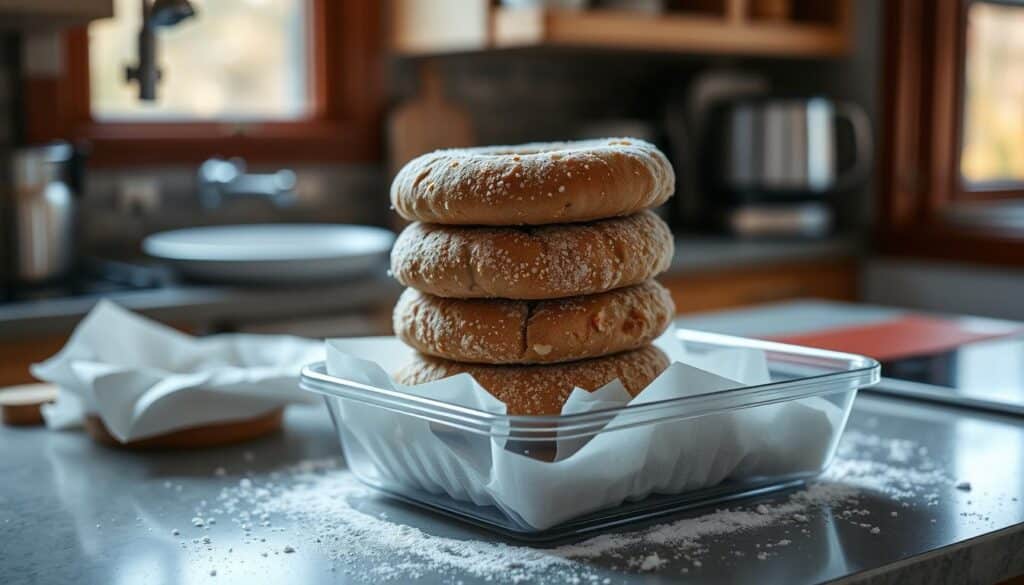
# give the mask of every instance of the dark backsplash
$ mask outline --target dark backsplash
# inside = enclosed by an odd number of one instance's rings
[[[382,167],[378,165],[290,165],[280,165],[294,170],[298,178],[298,201],[285,209],[276,207],[267,201],[243,199],[227,201],[218,209],[205,209],[200,204],[196,188],[196,168],[180,166],[123,169],[94,169],[90,171],[81,209],[81,243],[84,254],[127,260],[140,254],[140,243],[145,236],[155,232],[193,226],[241,223],[304,222],[325,222],[388,225],[388,197]],[[125,204],[122,191],[128,182],[139,179],[155,182],[159,190],[159,206],[151,211]],[[267,172],[279,168],[253,166],[249,172]]]

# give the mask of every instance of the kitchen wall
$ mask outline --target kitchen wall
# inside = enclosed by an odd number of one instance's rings
[[[881,75],[881,0],[855,2],[855,43],[849,58],[836,60],[783,60],[712,57],[683,57],[671,55],[560,50],[551,52],[517,51],[495,54],[451,56],[440,61],[447,101],[465,110],[474,121],[477,143],[488,144],[571,138],[593,131],[596,122],[638,121],[651,125],[675,159],[693,155],[693,127],[685,129],[686,140],[667,140],[688,101],[694,82],[712,71],[764,79],[768,93],[799,96],[819,94],[860,104],[877,124],[880,115],[879,90]],[[863,229],[869,220],[874,178],[867,185],[836,196],[840,226],[846,231]],[[416,90],[418,60],[394,63],[392,74],[395,101],[409,98]],[[694,188],[685,179],[679,183],[685,190]],[[683,191],[679,203],[692,195]]]
[[[8,155],[13,148],[18,133],[17,126],[17,73],[19,57],[19,39],[17,35],[0,33],[0,153]],[[9,171],[9,165],[4,165],[0,172],[0,177],[6,178]]]
[[[1024,321],[1024,270],[1000,268],[963,264],[893,258],[876,258],[865,262],[862,290],[863,301],[873,303],[921,309],[931,311],[1004,318]]]
[[[588,131],[602,133],[594,122],[630,120],[650,124],[670,150],[693,149],[692,144],[666,140],[672,121],[685,105],[694,80],[710,71],[738,72],[766,78],[770,92],[784,87],[787,94],[808,95],[817,93],[860,103],[877,120],[878,102],[881,0],[856,2],[856,46],[847,60],[806,61],[669,56],[665,55],[559,51],[555,53],[509,51],[502,54],[452,56],[438,61],[448,99],[472,115],[478,144],[507,143],[575,137]],[[136,255],[142,237],[155,231],[193,225],[265,221],[331,221],[382,224],[388,223],[387,177],[382,165],[288,165],[299,173],[299,205],[281,210],[263,201],[234,201],[217,210],[202,210],[195,195],[195,167],[171,166],[123,169],[91,169],[82,206],[82,240],[85,253],[120,257]],[[869,216],[872,185],[837,195],[838,224],[843,232],[861,231]],[[394,104],[415,93],[417,60],[391,63],[392,99]],[[695,196],[684,178],[676,206]],[[277,169],[273,164],[253,171]]]
[[[114,258],[129,258],[139,254],[139,243],[148,234],[164,230],[200,225],[270,222],[329,222],[386,225],[389,211],[382,168],[378,165],[290,165],[250,166],[249,172],[270,172],[282,167],[293,169],[297,175],[297,202],[289,207],[277,207],[265,200],[246,199],[228,200],[218,209],[204,209],[196,194],[196,167],[183,165],[116,169],[92,169],[88,175],[86,192],[82,207],[82,244],[84,253]]]
[[[204,209],[199,205],[195,185],[196,167],[181,165],[153,167],[89,168],[84,196],[80,200],[80,246],[83,254],[120,258],[138,257],[140,240],[151,232],[195,225],[279,221],[317,221],[386,224],[388,212],[381,165],[289,165],[298,173],[299,197],[294,207],[277,208],[265,201],[232,201],[215,210]],[[59,67],[59,53],[48,35],[33,37],[37,42],[24,43],[21,35],[0,33],[0,186],[9,184],[10,155],[15,144],[20,144],[20,71],[23,66],[41,68]],[[279,166],[263,167],[253,166],[251,171],[276,170]],[[6,195],[0,188],[0,209],[2,213]],[[0,236],[0,252],[7,243]],[[0,282],[5,271],[0,266]],[[0,259],[7,258],[8,254],[0,253]]]
[[[4,264],[9,256],[7,251],[10,245],[8,239],[9,235],[5,229],[9,195],[6,186],[11,184],[10,167],[9,162],[20,131],[18,127],[18,107],[17,77],[19,57],[19,37],[13,34],[0,32],[0,289],[7,282],[8,266]]]

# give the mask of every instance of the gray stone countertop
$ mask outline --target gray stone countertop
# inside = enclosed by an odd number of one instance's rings
[[[329,417],[323,408],[293,407],[288,412],[283,433],[243,445],[189,452],[130,452],[98,446],[81,433],[0,427],[0,582],[10,585],[104,583],[371,583],[440,583],[534,583],[663,584],[674,583],[992,583],[1024,572],[1024,425],[1017,419],[882,397],[860,396],[857,400],[835,462],[811,494],[851,490],[841,502],[825,499],[797,513],[788,509],[803,490],[772,494],[685,513],[671,522],[689,522],[695,537],[670,543],[653,536],[628,537],[638,526],[619,528],[634,544],[578,559],[566,548],[528,550],[465,524],[367,492],[341,507],[323,501],[334,496],[308,490],[307,479],[288,471],[301,461],[326,459],[335,463],[320,478],[330,487],[350,482]],[[748,529],[715,528],[729,512],[771,518]],[[266,488],[280,509],[263,516],[249,501]],[[530,554],[539,566],[519,563]],[[630,559],[658,559],[653,563],[635,563]],[[969,480],[970,490],[956,484]]]
[[[157,320],[177,325],[194,326],[201,330],[231,328],[235,324],[281,319],[336,315],[384,304],[393,304],[401,290],[401,286],[383,273],[342,283],[304,285],[300,287],[242,287],[181,283],[158,289],[119,292],[101,295],[0,303],[0,341],[44,335],[68,333],[101,298],[113,301],[124,307]]]

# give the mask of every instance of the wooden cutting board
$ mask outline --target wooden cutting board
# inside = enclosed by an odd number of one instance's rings
[[[390,113],[387,124],[388,142],[388,162],[392,177],[406,163],[421,154],[439,149],[471,146],[476,143],[471,116],[456,103],[448,101],[444,94],[442,78],[435,64],[427,62],[420,66],[420,94],[401,104]]]
[[[773,340],[798,345],[869,356],[879,361],[890,361],[909,357],[940,354],[968,343],[1017,334],[1024,332],[1024,325],[1013,322],[990,319],[971,318],[953,319],[920,315],[911,315],[871,324],[831,329],[807,333],[769,337]]]

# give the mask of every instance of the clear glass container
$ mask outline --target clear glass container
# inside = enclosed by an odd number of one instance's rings
[[[771,382],[763,384],[563,416],[520,416],[500,415],[329,376],[323,362],[308,365],[302,373],[301,388],[324,395],[349,468],[362,482],[400,499],[524,541],[556,540],[696,507],[795,486],[822,473],[831,461],[858,389],[879,381],[879,363],[867,357],[772,342],[679,329],[678,336],[692,356],[739,349],[764,351]],[[425,447],[424,436],[444,446],[440,449]],[[614,452],[619,444],[629,446],[625,454]]]

